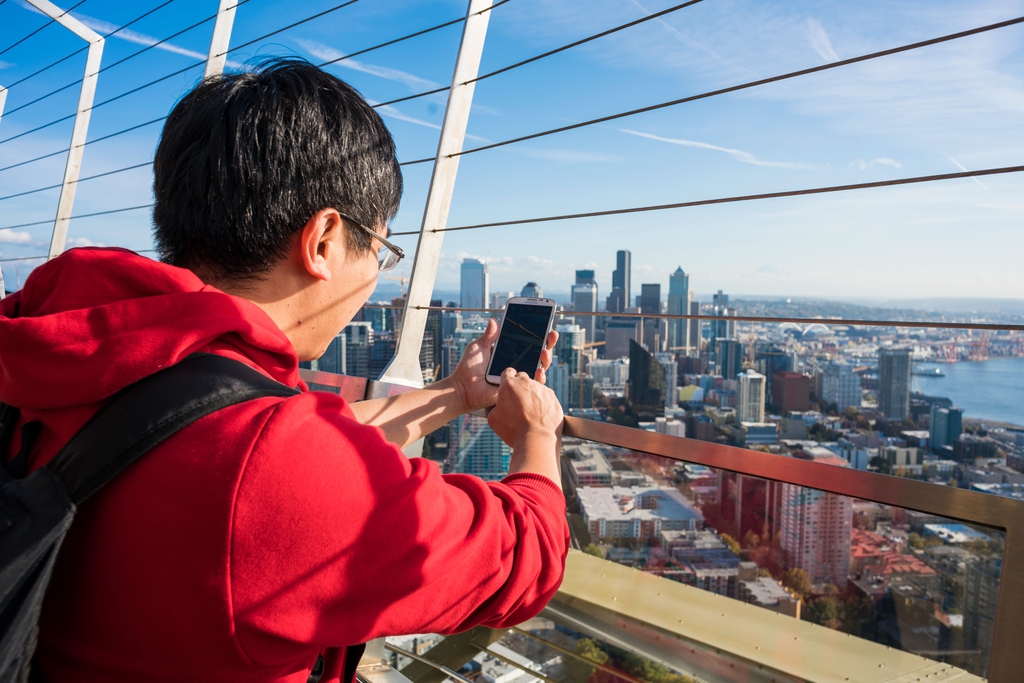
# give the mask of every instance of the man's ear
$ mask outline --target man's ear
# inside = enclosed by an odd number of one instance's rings
[[[334,208],[325,208],[314,214],[299,232],[298,245],[303,267],[311,276],[327,282],[332,276],[329,264],[343,262],[346,255],[342,253],[334,253],[338,250],[345,251],[344,228],[343,219]]]

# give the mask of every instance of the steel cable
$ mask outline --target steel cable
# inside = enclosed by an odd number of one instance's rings
[[[559,53],[572,48],[660,17],[696,4],[704,0],[691,0],[647,16],[598,33],[535,56],[482,75],[463,83],[465,85],[486,79]],[[412,95],[394,99],[373,106],[380,107],[399,103],[443,92],[450,90],[450,85]],[[352,57],[360,53],[353,53]]]
[[[153,163],[152,160],[142,163],[109,171],[80,178],[68,184],[76,184],[103,177],[127,171],[149,166]],[[62,184],[57,184],[25,191],[10,195],[0,197],[0,201],[6,200],[37,193],[62,187]]]
[[[347,1],[289,25],[266,34],[255,39],[251,40],[229,49],[224,53],[219,53],[216,57],[225,55],[266,39],[273,36],[338,10],[355,3],[360,0],[347,0]]]
[[[112,214],[151,208],[154,204],[149,204],[101,211],[71,216],[69,220]],[[55,219],[47,219],[49,220],[38,221],[8,226],[0,227],[0,230],[9,230],[48,224],[53,223]]]
[[[87,146],[100,141],[106,140],[143,127],[165,120],[167,117],[160,117],[107,135],[85,142],[83,146]],[[9,170],[43,160],[68,152],[70,148],[62,148],[62,149],[24,161],[4,167],[0,168],[0,172]]]
[[[955,179],[1024,172],[1024,165],[921,176],[880,181],[747,195],[626,208],[503,221],[433,229],[428,232],[446,232],[529,224],[586,218],[628,214],[767,199],[802,196],[930,182]],[[418,231],[392,233],[396,236],[418,234]]]
[[[85,0],[80,0],[80,1],[67,10],[60,14],[58,18],[51,18],[42,25],[19,40],[0,51],[0,55],[2,55],[29,39],[57,21],[57,19],[63,17],[87,1]]]
[[[82,52],[87,50],[89,46],[83,46],[77,50],[22,78],[10,84],[8,88],[13,87],[26,81],[40,74]],[[107,34],[104,35],[104,39],[110,37],[127,28],[153,13],[175,1],[176,0],[167,0],[151,9]]]
[[[450,156],[459,156],[496,148],[512,144],[632,116],[682,104],[790,79],[913,50],[1024,23],[1024,16],[1013,19],[902,46],[888,49],[830,63],[703,93],[585,121],[470,149],[456,153]]]
[[[110,64],[104,66],[97,71],[97,75],[137,57],[142,54],[163,44],[216,18],[217,14],[213,14],[185,28]],[[202,59],[185,68],[164,76],[120,95],[97,104],[83,111],[89,111],[119,98],[160,82],[206,62]],[[7,115],[13,114],[50,97],[55,94],[81,83],[81,78],[9,111]],[[61,118],[15,136],[0,140],[0,144],[42,129],[73,117],[75,113]],[[239,0],[233,7],[237,7],[248,2],[250,0]],[[118,32],[113,30],[108,36]],[[126,28],[122,26],[118,30]]]

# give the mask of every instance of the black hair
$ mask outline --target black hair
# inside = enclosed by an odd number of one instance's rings
[[[402,192],[402,178],[393,139],[376,112],[356,90],[338,78],[299,58],[273,58],[248,71],[208,77],[176,104],[166,121],[154,160],[154,231],[157,248],[163,261],[233,281],[258,280],[287,253],[292,235],[320,210],[332,207],[369,227],[387,224],[397,212]],[[371,236],[350,225],[347,243],[357,249],[370,249]]]

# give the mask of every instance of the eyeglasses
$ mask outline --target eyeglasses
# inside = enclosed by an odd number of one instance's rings
[[[383,237],[376,231],[362,224],[346,214],[338,213],[342,218],[366,232],[379,241],[384,245],[378,252],[378,267],[379,271],[387,271],[394,268],[404,256],[404,251]]]

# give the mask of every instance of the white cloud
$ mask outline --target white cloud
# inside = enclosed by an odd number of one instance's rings
[[[857,168],[860,170],[866,170],[878,166],[887,166],[898,169],[902,168],[902,164],[892,158],[884,157],[877,157],[870,160],[864,160],[862,157],[850,163],[850,166]]]
[[[3,243],[19,245],[29,245],[35,243],[32,237],[28,232],[11,230],[9,231],[0,231],[0,243]]]
[[[414,91],[434,89],[440,87],[439,83],[418,77],[405,71],[369,64],[352,59],[347,59],[331,65],[342,68],[346,68],[404,84]],[[305,39],[295,39],[296,43],[312,56],[319,60],[328,61],[340,59],[345,56],[344,52],[318,42]]]
[[[6,69],[15,66],[15,64],[7,61],[0,60],[0,69]]]
[[[833,48],[828,35],[821,23],[812,18],[807,18],[807,38],[810,45],[822,58],[829,62],[839,61],[839,57]]]
[[[954,165],[962,171],[967,172],[967,168],[949,154],[943,153]],[[970,178],[981,188],[994,197],[996,195],[976,177]]]
[[[95,241],[87,237],[80,237],[76,238],[67,238],[67,248],[78,247],[104,247],[109,245],[102,242]]]
[[[766,161],[759,159],[753,154],[746,151],[718,146],[707,143],[682,139],[669,138],[627,129],[619,129],[624,133],[681,146],[718,151],[729,155],[738,161],[759,166],[792,169],[810,169],[816,167],[811,164],[792,162],[784,162]]]
[[[109,37],[149,47],[172,53],[190,57],[197,60],[207,60],[207,54],[181,47],[168,42],[160,42],[160,39],[128,29],[121,29],[118,25],[99,19],[83,15],[75,15],[85,25],[103,34],[114,33]],[[242,64],[228,59],[226,64],[233,68],[242,68]]]

